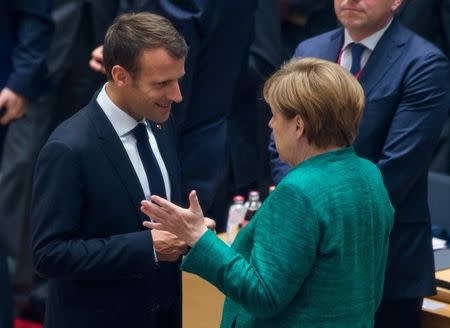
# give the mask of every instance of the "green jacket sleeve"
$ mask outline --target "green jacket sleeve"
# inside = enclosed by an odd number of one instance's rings
[[[271,317],[276,315],[286,307],[297,293],[312,267],[315,259],[319,235],[318,221],[309,200],[296,186],[282,183],[270,195],[256,214],[251,224],[240,233],[252,233],[253,242],[251,243],[249,256],[242,255],[238,245],[235,249],[229,247],[210,231],[204,234],[186,257],[182,266],[183,270],[197,274],[219,288],[225,295],[241,305],[254,316],[263,317]]]

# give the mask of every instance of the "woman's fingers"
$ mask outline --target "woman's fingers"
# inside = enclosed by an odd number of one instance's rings
[[[201,216],[203,216],[203,212],[201,206],[200,206],[197,194],[195,190],[192,190],[189,195],[189,200],[190,204],[189,208],[191,212],[195,213]]]
[[[170,213],[175,212],[181,209],[183,209],[182,208],[161,197],[154,195],[153,194],[150,198],[151,202],[155,204],[156,204],[167,212]]]
[[[164,221],[166,221],[169,217],[170,219],[170,214],[162,208],[159,206],[148,201],[145,200],[141,202],[141,211],[152,219],[159,222]]]

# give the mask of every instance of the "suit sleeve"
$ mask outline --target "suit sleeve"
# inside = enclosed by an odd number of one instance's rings
[[[450,58],[450,0],[443,0],[442,2],[441,15],[441,21],[443,26],[444,46],[445,51],[446,55]]]
[[[312,268],[316,257],[316,249],[319,239],[319,231],[317,218],[307,197],[294,187],[281,183],[258,211],[254,229],[252,250],[248,260],[225,244],[219,238],[209,231],[196,243],[184,260],[182,269],[196,274],[210,282],[223,292],[229,298],[238,303],[255,316],[263,318],[267,318],[275,316],[283,310],[293,299]],[[298,228],[299,218],[302,218],[302,229]]]
[[[82,239],[81,234],[81,218],[83,214],[83,181],[77,157],[69,147],[59,142],[53,141],[44,146],[37,163],[33,189],[32,212],[32,244],[36,271],[41,275],[47,278],[70,279],[125,279],[152,272],[154,268],[153,248],[149,231],[142,231],[111,236],[103,238]]]
[[[378,165],[382,173],[386,187],[394,206],[398,206],[404,199],[423,172],[428,170],[428,166],[433,152],[438,142],[441,130],[448,116],[450,105],[450,87],[448,82],[450,77],[448,62],[444,56],[437,52],[433,52],[425,56],[423,56],[406,72],[401,100],[393,117]]]
[[[15,92],[31,100],[37,98],[42,90],[47,72],[46,59],[47,51],[50,45],[51,38],[53,31],[53,24],[51,20],[48,0],[20,0],[15,2],[14,7],[15,13],[17,17],[16,36],[16,41],[12,56],[13,68],[8,80],[6,86]]]

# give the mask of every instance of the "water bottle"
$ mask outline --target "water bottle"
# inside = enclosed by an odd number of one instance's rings
[[[231,245],[238,231],[240,225],[244,219],[247,209],[244,204],[244,197],[241,195],[237,195],[233,197],[233,204],[229,207],[227,226],[227,241],[229,245]]]
[[[244,227],[247,225],[261,205],[259,192],[257,191],[250,191],[249,193],[248,200],[245,205],[246,209],[247,209],[245,215],[244,219],[242,223],[242,227]]]

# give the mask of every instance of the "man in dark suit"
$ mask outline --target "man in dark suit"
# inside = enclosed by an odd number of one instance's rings
[[[186,59],[186,75],[181,82],[184,100],[175,106],[174,117],[177,124],[183,195],[187,195],[193,189],[197,190],[202,207],[207,213],[218,220],[218,229],[225,227],[224,216],[228,203],[224,207],[223,198],[229,185],[228,170],[231,159],[228,136],[228,117],[232,109],[236,86],[242,68],[246,63],[248,50],[251,40],[253,24],[253,15],[256,8],[257,0],[189,0],[185,1],[165,0],[150,1],[146,0],[121,1],[121,11],[146,11],[161,15],[169,19],[185,38],[189,48],[189,53]]]
[[[428,166],[450,106],[450,91],[447,82],[449,78],[449,65],[445,56],[434,46],[402,26],[393,16],[401,1],[395,0],[378,1],[360,0],[334,0],[335,10],[338,18],[344,27],[305,41],[298,46],[294,56],[315,57],[337,62],[350,70],[359,80],[365,90],[366,104],[359,128],[359,134],[354,144],[355,149],[359,156],[366,158],[378,165],[383,175],[385,183],[395,210],[395,221],[391,235],[382,304],[376,313],[376,327],[419,327],[422,298],[435,293],[433,254],[431,244],[431,231],[427,200],[427,180]],[[289,168],[279,160],[273,142],[270,146],[272,154],[272,172],[276,181],[280,180]]]
[[[56,129],[40,153],[36,168],[32,207],[32,241],[36,272],[49,279],[49,292],[46,308],[45,327],[181,327],[181,279],[178,259],[186,250],[186,245],[172,235],[146,231],[141,225],[146,216],[140,213],[140,202],[151,194],[158,194],[179,203],[180,198],[177,151],[174,146],[174,130],[171,109],[172,104],[182,100],[178,82],[184,74],[184,64],[187,51],[186,43],[170,22],[160,16],[149,14],[121,15],[108,30],[104,41],[104,61],[109,82],[94,97],[88,105]]]
[[[7,163],[2,158],[4,142],[7,131],[13,129],[18,120],[24,116],[28,109],[29,102],[35,100],[42,91],[46,75],[46,52],[49,46],[52,32],[52,24],[50,18],[48,0],[28,0],[26,1],[2,1],[0,5],[0,172]],[[9,328],[13,326],[13,306],[9,272],[6,258],[7,254],[11,255],[5,224],[5,215],[0,215],[1,232],[0,237],[0,327]],[[2,187],[1,196],[5,193],[6,183],[0,183]],[[14,207],[11,203],[7,206]],[[19,195],[13,195],[15,199]]]

